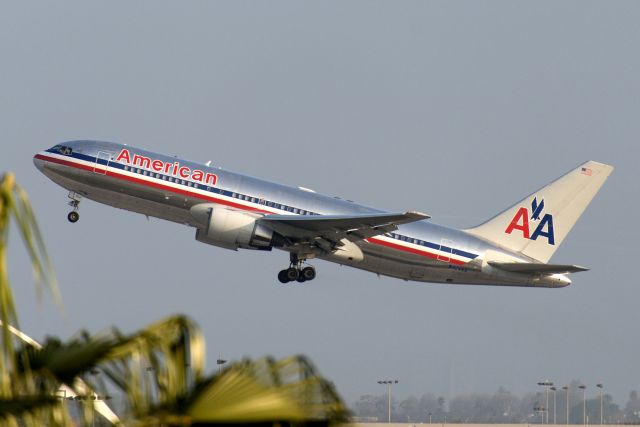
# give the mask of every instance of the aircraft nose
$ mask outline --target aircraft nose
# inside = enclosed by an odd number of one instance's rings
[[[44,162],[45,163],[43,159],[39,157],[39,154],[37,154],[33,157],[33,161],[35,166],[38,170],[43,171],[44,166]]]

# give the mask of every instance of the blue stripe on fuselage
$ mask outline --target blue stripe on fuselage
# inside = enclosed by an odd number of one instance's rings
[[[303,215],[321,215],[321,214],[304,209],[282,204],[258,197],[227,190],[176,176],[157,172],[149,169],[148,172],[159,175],[162,180],[167,181],[162,177],[170,177],[174,179],[173,184],[182,185],[178,180],[191,182],[196,187],[188,187],[210,192],[232,198],[254,203],[249,200],[244,200],[244,198],[253,198],[265,202],[257,205],[287,212],[295,212],[295,209]],[[386,233],[386,237],[438,251],[464,257],[473,260],[479,255],[459,249],[454,248],[396,233]],[[111,160],[103,159],[88,155],[76,152],[65,154],[52,148],[45,151],[52,153],[85,161],[102,165],[106,167],[123,170],[128,166],[128,172],[137,173],[134,169],[147,170],[137,165],[133,166],[127,165]]]

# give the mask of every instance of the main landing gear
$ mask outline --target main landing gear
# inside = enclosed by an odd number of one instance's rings
[[[82,198],[74,192],[70,192],[68,196],[71,200],[68,204],[73,208],[73,211],[69,212],[67,216],[68,221],[72,223],[78,222],[79,218],[79,212],[78,214],[79,204]]]
[[[312,280],[316,277],[316,272],[313,266],[302,267],[305,259],[299,259],[297,255],[293,253],[289,255],[291,260],[289,268],[282,270],[278,273],[278,279],[282,284],[294,281],[301,283]]]

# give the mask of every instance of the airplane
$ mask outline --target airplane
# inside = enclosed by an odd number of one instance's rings
[[[593,161],[584,163],[485,222],[473,228],[458,230],[431,223],[428,215],[417,211],[385,212],[336,197],[322,195],[308,188],[286,186],[213,167],[210,162],[202,164],[118,143],[84,140],[61,143],[34,155],[35,166],[52,181],[69,191],[71,210],[67,219],[74,224],[79,218],[78,208],[82,197],[111,206],[194,227],[196,241],[231,250],[245,249],[270,251],[275,248],[289,252],[289,265],[278,273],[280,283],[311,281],[316,277],[316,269],[306,261],[316,258],[408,281],[439,283],[558,288],[571,284],[568,274],[588,270],[577,265],[550,264],[549,260],[613,170],[613,166]]]

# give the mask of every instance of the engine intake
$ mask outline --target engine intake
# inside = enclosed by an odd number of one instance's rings
[[[257,222],[261,216],[257,214],[247,213],[231,209],[215,204],[201,204],[193,206],[190,211],[192,215],[202,227],[198,227],[196,234],[196,240],[205,243],[233,250],[240,248],[258,250],[271,250],[274,244],[283,240],[279,235],[269,228]]]

